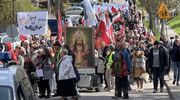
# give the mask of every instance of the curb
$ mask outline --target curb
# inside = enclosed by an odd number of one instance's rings
[[[170,100],[175,100],[175,98],[174,98],[170,88],[165,80],[164,83],[165,87],[166,85],[167,91],[169,95]]]

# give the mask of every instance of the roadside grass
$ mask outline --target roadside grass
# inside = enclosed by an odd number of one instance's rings
[[[176,33],[180,35],[180,15],[175,17],[174,17],[168,20],[168,26],[170,26]]]

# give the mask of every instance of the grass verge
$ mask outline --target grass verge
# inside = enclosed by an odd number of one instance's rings
[[[168,26],[170,26],[176,33],[180,35],[180,15],[175,17],[174,17],[168,20]]]

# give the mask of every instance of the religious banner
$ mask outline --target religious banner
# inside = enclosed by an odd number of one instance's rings
[[[94,55],[94,33],[92,28],[86,27],[67,27],[66,30],[66,34],[65,38],[66,44],[70,46],[70,48],[75,55],[75,66],[78,68],[90,68],[94,67],[94,62],[95,64],[94,58],[95,60]]]
[[[39,35],[43,34],[47,34],[48,24],[48,12],[46,11],[42,11],[44,12],[18,12],[17,14],[17,18],[18,26],[20,34],[27,35],[39,34]]]

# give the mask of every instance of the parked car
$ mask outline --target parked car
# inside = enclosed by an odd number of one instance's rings
[[[81,15],[83,12],[83,8],[78,6],[72,6],[74,7],[70,7],[65,10],[65,14],[68,15]]]
[[[11,65],[10,63],[6,63],[0,64],[0,100],[36,100],[35,95],[32,88],[31,84],[27,75],[23,68],[19,65],[16,65],[11,62]],[[5,62],[3,61],[7,61],[11,59],[10,57],[11,57],[9,53],[2,53],[1,51],[0,56],[0,61]]]
[[[65,21],[66,20],[67,22],[68,18],[71,19],[73,26],[79,25],[79,20],[83,18],[82,17],[81,15],[66,15]]]

